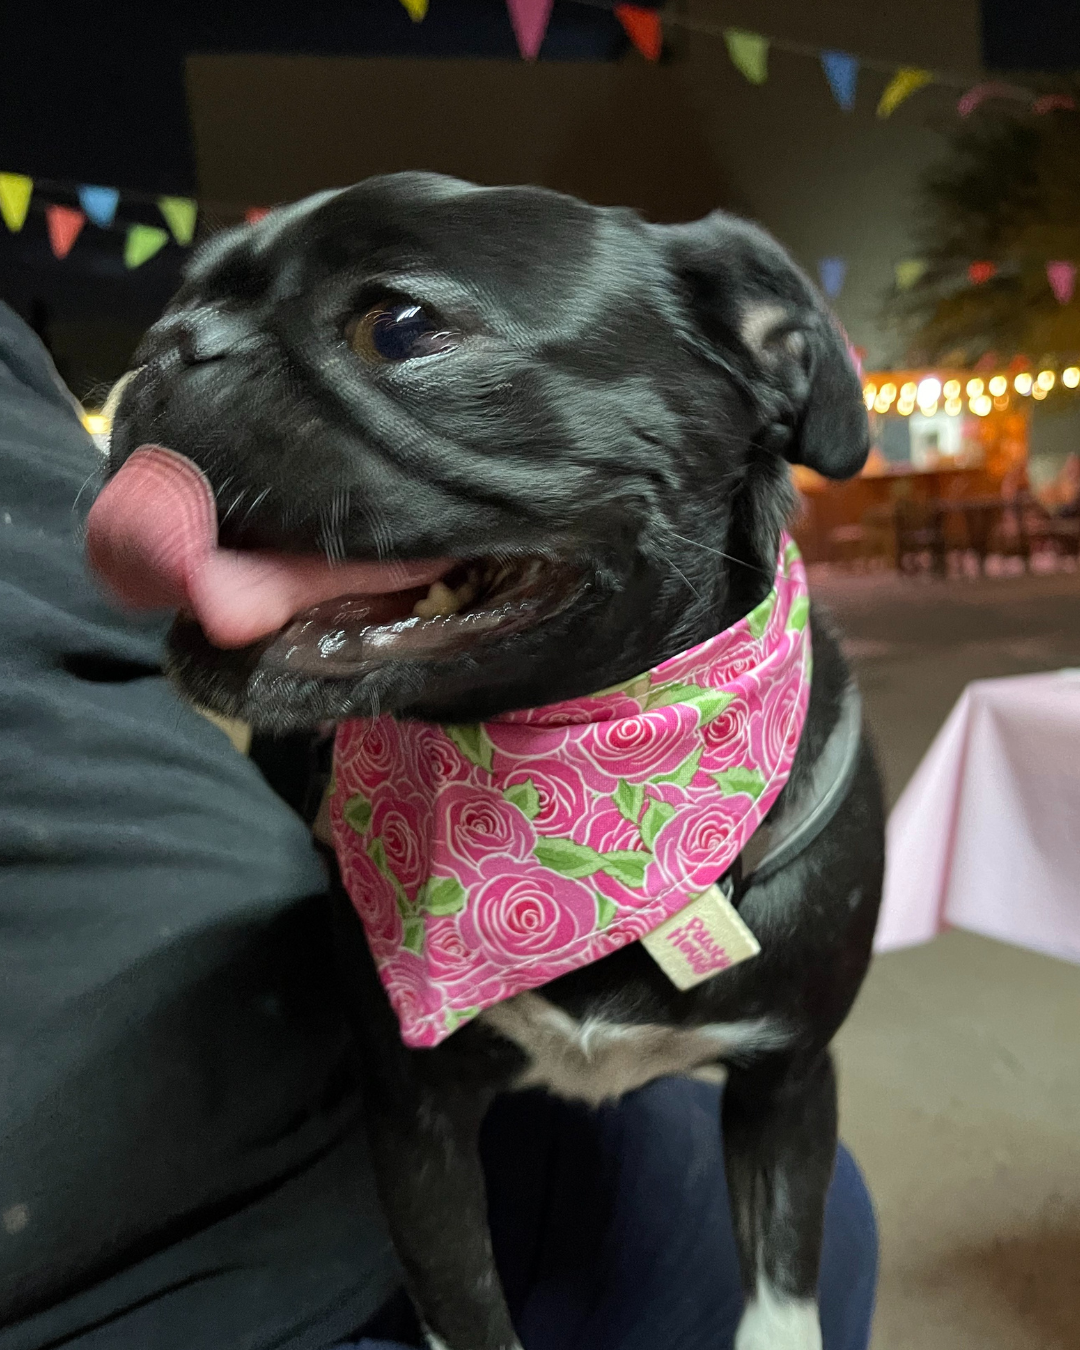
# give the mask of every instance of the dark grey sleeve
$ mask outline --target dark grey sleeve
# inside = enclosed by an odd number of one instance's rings
[[[0,305],[0,1350],[33,1350],[62,1343],[77,1350],[217,1350],[328,1346],[364,1321],[397,1281],[358,1125],[350,1043],[334,996],[323,873],[305,827],[216,728],[181,704],[159,672],[163,618],[134,619],[113,609],[84,573],[80,532],[97,483],[98,455],[36,338]]]

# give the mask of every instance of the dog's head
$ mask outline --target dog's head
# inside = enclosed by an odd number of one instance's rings
[[[832,478],[852,475],[864,462],[868,440],[860,389],[842,337],[808,280],[761,230],[719,212],[690,227],[653,227],[626,210],[598,209],[544,189],[484,188],[433,175],[405,174],[322,195],[211,240],[194,258],[181,291],[144,340],[113,420],[110,473],[147,441],[168,447],[196,465],[215,503],[219,546],[245,557],[272,554],[279,574],[296,564],[295,617],[254,619],[243,645],[208,633],[197,603],[179,617],[169,640],[174,674],[196,701],[278,730],[375,710],[457,721],[584,694],[630,677],[736,621],[770,589],[780,530],[792,503],[786,462],[801,462]],[[405,588],[389,595],[387,563],[398,563]],[[319,574],[318,604],[306,598],[302,577]]]

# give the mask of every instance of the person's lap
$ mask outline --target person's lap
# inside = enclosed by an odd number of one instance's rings
[[[724,1176],[717,1088],[684,1079],[664,1079],[595,1112],[534,1093],[500,1099],[486,1121],[483,1143],[493,1238],[502,1280],[525,1350],[728,1350],[743,1304]],[[871,1200],[851,1155],[841,1148],[828,1201],[819,1295],[825,1350],[865,1350],[869,1340],[877,1265],[876,1231]],[[396,1350],[402,1342],[419,1344],[413,1318],[399,1303],[367,1326],[359,1350]]]

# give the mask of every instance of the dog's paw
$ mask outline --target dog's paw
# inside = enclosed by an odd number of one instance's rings
[[[822,1350],[822,1337],[817,1305],[814,1300],[785,1298],[760,1281],[756,1296],[748,1302],[736,1333],[734,1350]]]

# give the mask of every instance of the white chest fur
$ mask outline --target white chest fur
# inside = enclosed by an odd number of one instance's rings
[[[621,1023],[593,1016],[579,1022],[535,992],[525,992],[485,1010],[480,1019],[520,1047],[531,1060],[514,1087],[543,1087],[559,1096],[592,1104],[616,1098],[659,1077],[694,1072],[722,1060],[726,1055],[781,1047],[787,1038],[781,1025],[766,1018],[688,1028]]]

